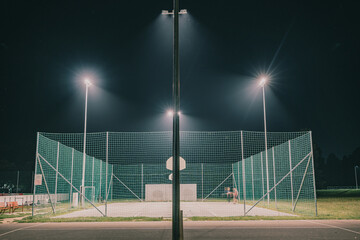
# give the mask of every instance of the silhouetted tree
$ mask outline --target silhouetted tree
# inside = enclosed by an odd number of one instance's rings
[[[314,158],[315,177],[316,182],[316,186],[318,189],[322,189],[327,187],[327,183],[325,175],[325,160],[322,155],[322,151],[319,146],[315,143],[313,144]]]
[[[340,186],[343,184],[341,174],[342,176],[341,169],[341,163],[340,159],[335,155],[336,154],[330,153],[327,158],[326,160],[325,173],[327,184],[331,186]]]

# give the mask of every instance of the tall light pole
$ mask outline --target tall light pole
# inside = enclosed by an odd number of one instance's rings
[[[84,136],[83,155],[83,163],[82,176],[81,193],[82,193],[81,200],[81,204],[83,208],[85,204],[85,197],[84,199],[85,193],[85,175],[86,157],[86,139],[87,121],[87,110],[88,92],[88,88],[92,85],[90,81],[87,79],[85,79],[86,90],[85,103],[85,110],[84,129]]]
[[[356,189],[358,189],[358,185],[357,174],[357,170],[359,167],[360,166],[356,166],[354,167],[355,173],[355,177]]]
[[[180,128],[179,124],[180,106],[180,78],[179,55],[179,14],[187,14],[187,10],[183,9],[179,12],[179,0],[173,0],[173,8],[174,10],[170,12],[166,10],[161,11],[163,15],[173,15],[173,107],[172,112],[167,113],[170,115],[172,114],[173,120],[173,140],[172,144],[173,162],[172,201],[172,240],[178,240],[181,238],[180,219],[180,156]]]
[[[173,195],[172,228],[172,240],[180,240],[180,175],[179,164],[180,152],[180,133],[179,118],[179,114],[173,114]],[[179,0],[173,0],[174,17],[173,38],[173,103],[173,107],[174,113],[178,113],[180,109],[180,78],[179,55]]]
[[[268,207],[270,202],[269,183],[269,172],[268,161],[267,142],[267,136],[266,117],[266,113],[265,94],[265,86],[267,82],[267,77],[263,77],[260,79],[259,86],[262,87],[263,101],[264,122],[264,126],[265,144],[265,157],[266,171],[267,187],[267,191],[268,193],[267,195]]]

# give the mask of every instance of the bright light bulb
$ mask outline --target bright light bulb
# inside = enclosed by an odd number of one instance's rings
[[[267,81],[267,79],[268,78],[265,77],[261,78],[261,79],[259,83],[259,86],[264,87]]]
[[[85,84],[88,86],[91,86],[92,84],[89,79],[86,78],[85,80]]]
[[[173,116],[174,113],[173,110],[168,110],[167,113],[168,116]]]
[[[168,116],[173,116],[174,115],[174,111],[172,110],[168,110],[167,113]],[[178,115],[180,116],[182,114],[181,111],[178,111]]]

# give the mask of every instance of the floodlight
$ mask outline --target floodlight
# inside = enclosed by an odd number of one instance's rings
[[[174,113],[173,110],[168,110],[167,113],[168,116],[173,116]]]
[[[168,110],[167,113],[168,116],[173,116],[174,115],[174,111],[172,110]],[[182,114],[181,111],[178,111],[178,115],[180,116]]]
[[[261,87],[264,87],[267,81],[267,78],[266,77],[262,77],[259,83],[260,88]]]
[[[92,84],[89,79],[86,78],[85,80],[85,84],[88,86],[91,86]]]
[[[173,15],[174,13],[173,9],[172,11],[165,10],[162,10],[162,15]],[[179,14],[187,14],[187,10],[185,9],[181,9],[179,12]]]

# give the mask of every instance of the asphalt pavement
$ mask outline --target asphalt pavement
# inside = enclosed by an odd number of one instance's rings
[[[360,239],[360,220],[275,220],[267,221],[218,221],[184,222],[184,239],[188,240],[192,239],[196,240],[229,239],[288,239],[292,240],[317,239]],[[0,224],[0,240],[9,239],[38,239],[45,240],[66,239],[64,240],[83,239],[89,240],[96,239],[142,239],[146,240],[155,239],[159,240],[164,239],[171,239],[171,222],[92,222],[88,223],[54,223],[8,224]]]

